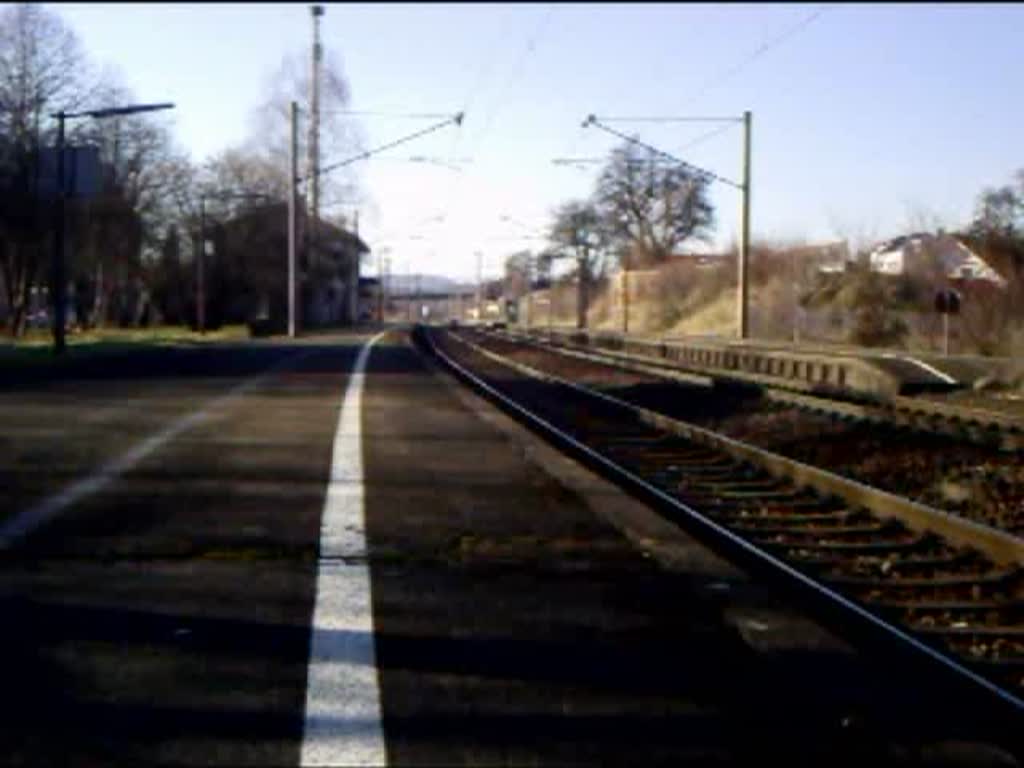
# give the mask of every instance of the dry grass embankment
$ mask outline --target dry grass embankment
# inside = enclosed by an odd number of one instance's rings
[[[942,319],[933,309],[934,287],[928,277],[886,277],[861,268],[852,268],[843,273],[821,273],[814,263],[799,264],[785,246],[754,248],[750,262],[749,317],[751,336],[756,339],[829,344],[850,344],[927,353],[942,351]],[[629,332],[665,336],[690,335],[734,337],[736,326],[736,261],[725,256],[713,264],[671,263],[629,273]],[[989,285],[973,284],[959,287],[964,297],[964,311],[950,322],[950,349],[954,353],[1024,358],[1024,301],[1014,301],[1015,292],[1024,293],[1019,285],[1006,290]],[[620,273],[594,287],[588,313],[588,327],[599,330],[623,330],[623,281]],[[558,285],[554,291],[553,325],[575,325],[576,288],[572,285]],[[548,290],[533,293],[533,324],[541,326],[548,323]],[[1021,371],[1007,372],[1007,380],[1024,387],[1024,364]]]

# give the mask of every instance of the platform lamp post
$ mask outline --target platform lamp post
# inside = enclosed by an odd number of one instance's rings
[[[87,117],[99,119],[174,108],[174,103],[158,103],[154,104],[139,104],[71,112],[62,110],[51,115],[58,121],[56,152],[57,176],[57,205],[52,270],[54,312],[53,329],[53,353],[59,355],[65,351],[65,305],[66,301],[65,268],[65,255],[66,197],[64,157],[65,141],[65,124],[67,120]]]
[[[196,293],[197,297],[196,312],[197,331],[201,334],[205,334],[205,302],[206,298],[205,287],[206,216],[205,203],[206,199],[225,200],[270,200],[271,196],[261,193],[211,192],[201,192],[199,197],[200,209],[199,238],[198,248],[196,254]]]

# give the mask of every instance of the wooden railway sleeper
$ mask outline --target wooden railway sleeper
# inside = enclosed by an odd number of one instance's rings
[[[766,473],[751,466],[731,459],[728,464],[704,462],[696,463],[685,463],[681,461],[646,454],[621,451],[616,451],[611,454],[616,454],[639,471],[658,471],[675,474],[680,477],[689,474],[712,478],[719,476],[723,478],[756,479],[767,477]]]
[[[1006,587],[1019,576],[1016,570],[997,569],[993,568],[990,572],[981,574],[975,573],[945,573],[933,576],[906,577],[881,574],[877,577],[866,576],[850,576],[828,573],[823,574],[830,582],[858,587],[879,585],[886,586],[916,587],[937,586],[958,586],[978,584],[998,584]],[[899,569],[899,564],[896,560],[895,568]]]
[[[726,499],[769,500],[784,501],[792,498],[796,493],[792,490],[769,491],[763,490],[744,491],[742,490],[732,491],[722,486],[709,486],[715,489],[713,494],[701,493],[702,488],[709,488],[707,485],[696,484],[692,486],[681,483],[676,490],[681,498],[695,498],[711,496],[716,496]]]
[[[861,554],[868,553],[882,553],[899,551],[912,546],[919,542],[919,537],[911,536],[910,538],[895,540],[881,540],[874,538],[868,541],[823,541],[807,537],[802,537],[792,534],[765,537],[759,536],[751,536],[751,540],[760,545],[774,549],[784,549],[827,550],[837,552],[848,552]]]
[[[817,534],[833,536],[860,533],[878,532],[884,530],[884,526],[876,521],[869,523],[847,519],[838,519],[835,525],[830,525],[828,521],[820,521],[806,522],[797,518],[790,522],[785,522],[774,520],[767,522],[762,522],[755,520],[740,522],[731,522],[730,526],[738,531],[760,533],[778,533]]]

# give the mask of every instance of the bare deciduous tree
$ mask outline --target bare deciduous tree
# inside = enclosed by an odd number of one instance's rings
[[[962,327],[967,337],[982,352],[1018,355],[1024,352],[1019,346],[1024,339],[1024,235],[1024,168],[1016,172],[1013,183],[984,190],[979,197],[975,216],[964,239],[1006,282],[998,291],[986,286],[973,286],[964,297]]]
[[[268,157],[246,149],[228,148],[212,158],[203,169],[200,175],[200,182],[203,189],[213,192],[227,192],[252,195],[259,194],[280,200],[286,200],[288,191],[287,166],[281,166]],[[234,210],[242,204],[237,200],[210,200],[211,210],[217,209],[227,211]]]
[[[633,267],[666,261],[680,244],[691,238],[706,238],[714,224],[713,208],[707,197],[707,179],[684,165],[665,162],[650,152],[630,143],[626,143],[614,150],[599,178],[595,195],[595,202],[610,243],[619,246],[617,250],[634,256]]]
[[[505,294],[511,298],[519,298],[530,290],[531,274],[533,266],[531,262],[535,259],[530,251],[519,251],[508,256],[505,260]]]
[[[268,165],[279,169],[286,184],[290,144],[289,105],[294,100],[300,107],[300,123],[297,138],[299,158],[305,158],[307,149],[311,71],[308,60],[304,55],[290,54],[283,58],[279,66],[266,80],[267,99],[255,110],[254,131],[245,148],[251,153],[265,160]],[[350,87],[337,56],[328,49],[321,67],[320,103],[321,119],[320,149],[321,167],[358,153],[363,143],[359,127],[352,117],[341,114],[350,104]],[[324,206],[341,201],[359,202],[359,191],[355,169],[343,169],[321,176],[321,198]]]
[[[52,210],[38,202],[37,187],[38,156],[41,148],[52,143],[56,127],[49,114],[58,110],[75,108],[88,96],[86,60],[77,37],[58,15],[41,5],[25,3],[0,8],[0,137],[0,176],[2,183],[0,206],[0,263],[11,316],[9,327],[15,336],[24,331],[31,286],[41,273]]]
[[[986,189],[979,198],[975,217],[970,227],[971,233],[977,236],[1007,239],[1018,239],[1024,237],[1024,168],[1016,173],[1015,184],[992,189]]]
[[[98,146],[105,171],[100,195],[80,206],[81,220],[75,266],[79,272],[87,272],[93,275],[94,300],[91,314],[93,322],[103,324],[114,285],[122,285],[141,274],[146,256],[150,262],[158,260],[169,229],[181,226],[179,198],[182,193],[180,175],[189,162],[175,147],[170,133],[160,118],[141,114],[87,122],[81,139]],[[94,91],[93,101],[100,106],[120,105],[135,102],[135,96],[120,83],[116,73],[108,72]]]
[[[45,141],[52,139],[56,128],[49,119],[49,114],[60,109],[73,109],[81,105],[91,94],[88,84],[89,73],[85,56],[77,36],[57,14],[38,4],[21,3],[0,9],[0,130],[12,138],[15,148],[35,150]]]
[[[577,305],[577,328],[586,328],[586,315],[591,285],[595,276],[603,272],[606,257],[607,233],[603,226],[603,220],[593,203],[586,201],[574,200],[563,204],[556,209],[549,237],[561,253],[574,259],[578,284]]]

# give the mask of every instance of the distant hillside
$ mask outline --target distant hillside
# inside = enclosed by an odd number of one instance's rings
[[[388,293],[392,296],[415,295],[417,291],[424,293],[451,293],[457,291],[472,292],[476,289],[472,283],[459,282],[444,276],[421,274],[406,275],[391,274],[388,279]]]

